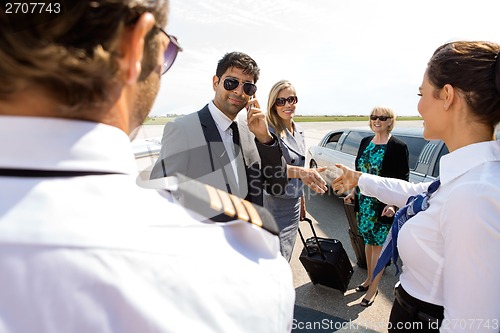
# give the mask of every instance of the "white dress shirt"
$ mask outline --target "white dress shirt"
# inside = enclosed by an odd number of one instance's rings
[[[440,165],[440,188],[431,196],[429,209],[419,213],[403,226],[398,236],[398,248],[403,264],[400,280],[403,287],[410,295],[427,302],[444,306],[444,319],[440,332],[499,332],[500,308],[500,210],[500,140],[474,144],[461,148],[442,157]],[[416,184],[364,174],[359,178],[359,187],[363,194],[376,197],[381,201],[398,206],[404,205],[409,196],[425,191],[429,184]]]
[[[239,180],[237,168],[237,158],[234,146],[233,137],[233,132],[230,127],[233,121],[228,118],[223,112],[218,109],[211,100],[208,105],[209,110],[212,117],[213,118],[223,143],[226,151],[229,155],[236,182],[239,187]]]
[[[0,116],[0,168],[56,170],[104,171],[116,174],[62,178],[20,178],[0,176],[0,332],[74,333],[129,332],[290,332],[292,323],[295,293],[290,268],[286,260],[280,255],[278,238],[253,225],[241,221],[229,224],[202,223],[194,219],[165,192],[143,189],[136,185],[137,169],[128,136],[116,128],[97,123],[46,118],[14,117]]]

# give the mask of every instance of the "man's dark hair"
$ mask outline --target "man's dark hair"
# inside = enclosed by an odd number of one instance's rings
[[[258,81],[260,70],[256,62],[248,55],[244,53],[240,52],[229,52],[231,53],[226,53],[223,57],[218,63],[216,71],[216,76],[221,77],[229,68],[234,67],[242,69],[244,74],[248,74],[253,75],[255,84]]]

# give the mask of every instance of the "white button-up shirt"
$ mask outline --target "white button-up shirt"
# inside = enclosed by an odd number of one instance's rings
[[[419,213],[403,226],[398,236],[398,248],[403,264],[403,271],[400,277],[401,284],[410,295],[427,302],[444,306],[444,319],[440,332],[498,332],[500,316],[500,259],[500,140],[469,145],[443,156],[440,163],[440,188],[431,196],[429,209]],[[363,194],[376,197],[381,201],[401,207],[405,204],[408,197],[426,191],[429,184],[416,184],[364,174],[359,180],[359,187]]]
[[[228,118],[223,112],[218,109],[211,100],[208,105],[209,110],[212,117],[216,125],[221,138],[229,157],[237,185],[239,186],[239,180],[237,168],[237,163],[238,163],[233,140],[233,132],[230,126],[233,121]],[[240,160],[240,164],[241,162],[244,160]]]
[[[116,128],[97,123],[56,119],[0,116],[0,168],[56,170],[102,171],[117,174],[61,178],[21,178],[0,176],[0,332],[74,333],[127,332],[287,332],[291,329],[295,294],[289,265],[279,253],[278,238],[251,224],[240,222],[225,225],[199,222],[173,201],[169,193],[143,189],[136,185],[137,168],[127,135]]]

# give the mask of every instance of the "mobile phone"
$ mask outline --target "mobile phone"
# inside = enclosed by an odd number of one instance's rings
[[[253,102],[251,105],[250,103],[247,107],[247,114],[250,110],[254,105]],[[253,95],[252,97],[251,95],[250,101],[254,99],[255,97],[255,95]]]

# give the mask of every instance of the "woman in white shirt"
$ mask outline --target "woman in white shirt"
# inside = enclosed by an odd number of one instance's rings
[[[451,152],[440,160],[440,187],[430,196],[428,208],[418,213],[403,225],[398,237],[397,247],[403,263],[403,269],[389,321],[389,332],[416,331],[463,332],[500,332],[500,261],[497,256],[500,251],[500,141],[494,141],[494,131],[500,120],[500,43],[458,41],[445,44],[438,48],[430,59],[420,88],[418,110],[424,120],[424,138],[429,139],[442,139]],[[363,194],[373,196],[386,203],[401,207],[405,205],[409,197],[426,191],[430,183],[414,184],[399,180],[360,173],[340,165],[344,174],[333,182],[334,191],[341,192],[358,185]]]

